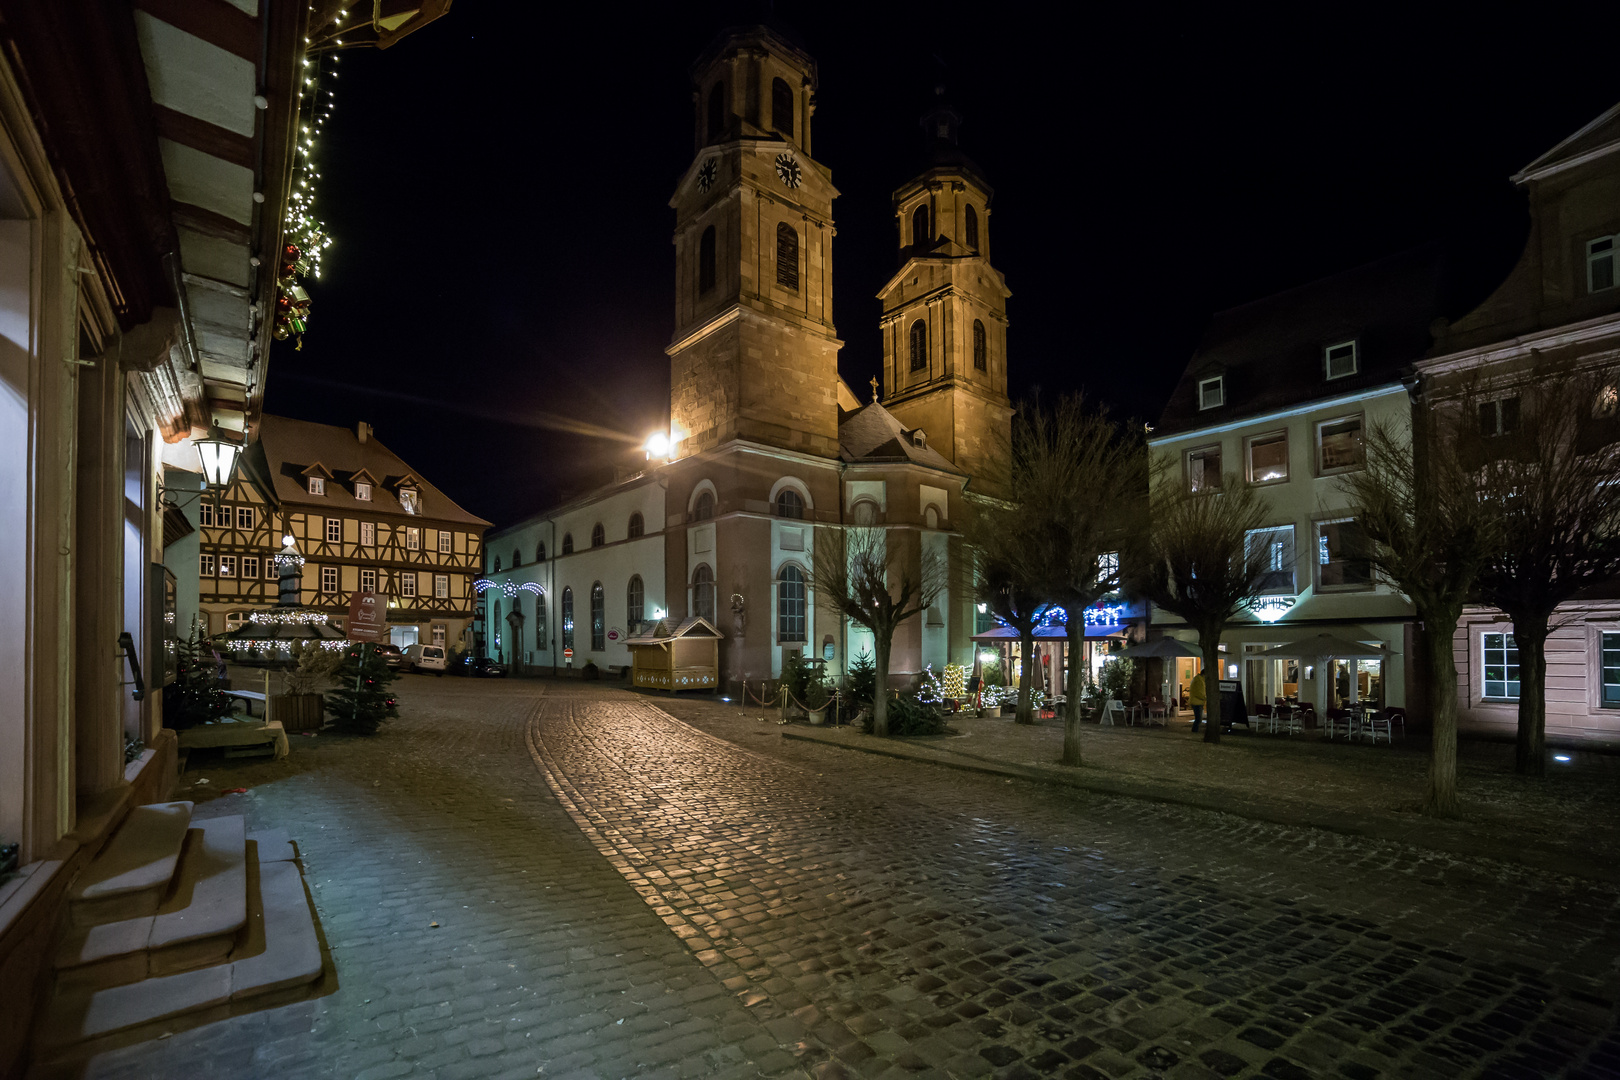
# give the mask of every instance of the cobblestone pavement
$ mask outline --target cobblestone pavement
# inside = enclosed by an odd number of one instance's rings
[[[774,724],[717,738],[633,694],[578,684],[413,679],[402,688],[406,717],[375,740],[297,739],[290,763],[217,766],[210,786],[245,783],[253,793],[201,804],[199,814],[247,811],[252,826],[288,826],[299,841],[336,971],[336,990],[318,999],[221,1022],[95,1059],[92,1076],[582,1076],[775,1074],[1078,1078],[1620,1076],[1620,896],[1609,886],[1235,816],[989,777],[781,739]]]

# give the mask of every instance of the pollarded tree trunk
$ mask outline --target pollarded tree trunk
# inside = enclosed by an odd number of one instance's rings
[[[1035,721],[1032,699],[1032,683],[1034,667],[1034,637],[1032,632],[1020,637],[1022,659],[1019,683],[1019,697],[1015,715],[1015,722],[1019,724],[1032,725]]]
[[[1428,679],[1432,745],[1427,789],[1423,806],[1424,813],[1444,816],[1454,814],[1457,808],[1456,783],[1457,739],[1457,676],[1453,653],[1454,619],[1443,629],[1438,625],[1448,620],[1431,618],[1423,621],[1420,633],[1424,649],[1424,665]]]
[[[1203,679],[1206,699],[1206,724],[1203,741],[1207,743],[1220,743],[1222,698],[1220,686],[1221,678],[1219,643],[1220,631],[1218,627],[1212,634],[1207,632],[1200,634],[1200,647],[1204,655],[1203,669],[1199,677]]]
[[[1067,626],[1068,669],[1065,682],[1065,715],[1063,749],[1060,764],[1079,767],[1083,764],[1079,729],[1081,700],[1083,689],[1083,659],[1084,631],[1083,615],[1078,612],[1070,613]]]
[[[879,737],[888,737],[888,692],[889,670],[892,641],[892,628],[887,634],[878,629],[874,631],[874,656],[876,668],[874,681],[873,708],[873,733]]]
[[[1516,746],[1516,770],[1520,775],[1545,776],[1546,758],[1546,641],[1549,634],[1549,619],[1542,614],[1514,618],[1514,635],[1519,657],[1520,689]]]

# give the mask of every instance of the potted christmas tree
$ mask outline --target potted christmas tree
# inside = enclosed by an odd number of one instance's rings
[[[372,735],[382,723],[397,716],[397,701],[387,689],[396,676],[377,651],[363,642],[346,648],[331,677],[335,687],[325,696],[326,709],[338,730],[349,734]]]

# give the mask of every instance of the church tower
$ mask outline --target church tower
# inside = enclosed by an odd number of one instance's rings
[[[1009,484],[1011,407],[1007,392],[1006,339],[1008,290],[1004,278],[990,263],[992,189],[958,145],[959,115],[941,100],[922,120],[931,164],[893,194],[901,268],[878,294],[882,306],[885,406],[906,428],[923,428],[931,445],[971,478],[971,490],[992,496],[1005,496]]]
[[[817,73],[813,58],[766,26],[724,32],[692,67],[696,154],[669,202],[676,212],[676,327],[671,344],[671,423],[675,456],[686,457],[738,439],[829,458],[837,458],[837,340],[833,324],[831,258],[833,188],[829,170],[810,156]]]

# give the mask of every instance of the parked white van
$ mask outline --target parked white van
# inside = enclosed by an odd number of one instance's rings
[[[404,654],[407,670],[421,672],[432,672],[440,676],[444,675],[446,668],[446,655],[443,646],[417,643],[407,647]]]

